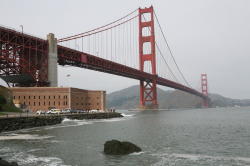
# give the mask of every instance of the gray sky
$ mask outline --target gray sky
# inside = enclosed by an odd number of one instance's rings
[[[25,33],[29,33],[44,38],[50,32],[54,33],[58,38],[86,31],[105,24],[123,16],[141,5],[146,5],[152,3],[158,16],[173,52],[177,62],[187,79],[195,89],[200,87],[200,73],[208,73],[209,89],[210,93],[218,93],[225,96],[235,98],[250,98],[250,79],[249,75],[250,67],[250,0],[155,0],[148,1],[147,4],[141,0],[108,0],[104,1],[98,0],[15,0],[0,0],[0,24],[9,27],[20,30],[20,25],[23,25]],[[107,74],[100,73],[84,69],[69,67],[59,67],[59,85],[76,87],[86,89],[100,89],[105,90],[109,93],[129,86],[138,84],[138,81]],[[72,76],[69,78],[65,77],[68,73]]]

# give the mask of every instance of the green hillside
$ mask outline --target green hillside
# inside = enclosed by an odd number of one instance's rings
[[[21,110],[15,107],[15,105],[13,103],[12,99],[12,95],[11,91],[7,88],[2,86],[0,86],[0,112],[20,112]]]
[[[202,103],[202,102],[201,98],[195,96],[178,90],[171,90],[165,91],[159,88],[157,90],[158,96],[159,108],[163,109],[174,108],[200,108]],[[118,109],[133,109],[138,108],[139,104],[139,86],[134,86],[118,91],[117,91],[107,95],[107,105],[110,109],[110,107],[114,107]],[[209,94],[210,100],[211,98],[212,107],[222,107],[243,106],[250,106],[250,100],[248,99],[243,100],[227,98],[217,94]]]
[[[182,108],[199,107],[201,104],[201,100],[197,97],[183,92],[177,91],[165,91],[159,88],[157,90],[158,100],[160,108]],[[107,95],[107,106],[109,107],[113,107],[121,109],[130,109],[137,108],[139,105],[139,86],[134,86],[118,91],[117,91]]]

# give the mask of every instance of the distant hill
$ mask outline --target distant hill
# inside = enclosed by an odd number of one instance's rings
[[[222,95],[214,94],[209,94],[210,97],[212,101],[213,106],[225,107],[238,106],[250,106],[250,99],[233,99],[221,96]]]
[[[158,97],[159,107],[164,109],[165,108],[200,108],[202,104],[202,102],[201,98],[195,96],[178,90],[171,90],[165,91],[159,88],[157,89]],[[108,108],[113,107],[121,109],[130,109],[137,108],[139,105],[139,86],[131,86],[133,87],[126,88],[122,90],[111,93],[107,95],[107,104]],[[232,99],[224,97],[220,95],[216,94],[210,94],[211,101],[213,107],[220,106],[218,107],[236,106],[234,105],[243,106],[250,106],[250,99],[244,100]]]

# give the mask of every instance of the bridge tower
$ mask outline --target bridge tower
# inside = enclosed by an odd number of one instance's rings
[[[51,33],[47,35],[48,47],[48,78],[49,86],[52,87],[57,87],[58,85],[58,72],[57,63],[58,59],[57,46],[57,40],[54,35],[54,34]]]
[[[202,94],[206,95],[207,97],[208,95],[208,85],[207,74],[201,74],[201,88]],[[208,99],[203,99],[203,107],[208,108],[209,104],[209,103]]]
[[[139,59],[140,71],[145,71],[144,66],[145,62],[149,61],[151,65],[151,73],[156,76],[156,60],[155,45],[155,41],[154,20],[154,13],[152,5],[151,7],[147,8],[139,8]],[[157,94],[156,79],[152,79],[154,80],[140,80],[140,108],[143,109],[148,109],[146,108],[153,109],[157,109],[158,107],[157,98]],[[146,54],[145,50],[146,43],[150,45],[150,48],[151,52]],[[146,36],[142,31],[149,28],[150,34]],[[145,15],[150,15],[150,20],[144,21],[143,20],[145,17]]]

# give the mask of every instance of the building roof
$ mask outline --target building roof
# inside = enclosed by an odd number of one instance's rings
[[[53,90],[51,89],[56,90],[65,90],[76,91],[80,91],[95,92],[106,92],[103,90],[90,90],[82,89],[71,87],[10,87],[9,89],[24,90],[49,90],[47,89]]]

